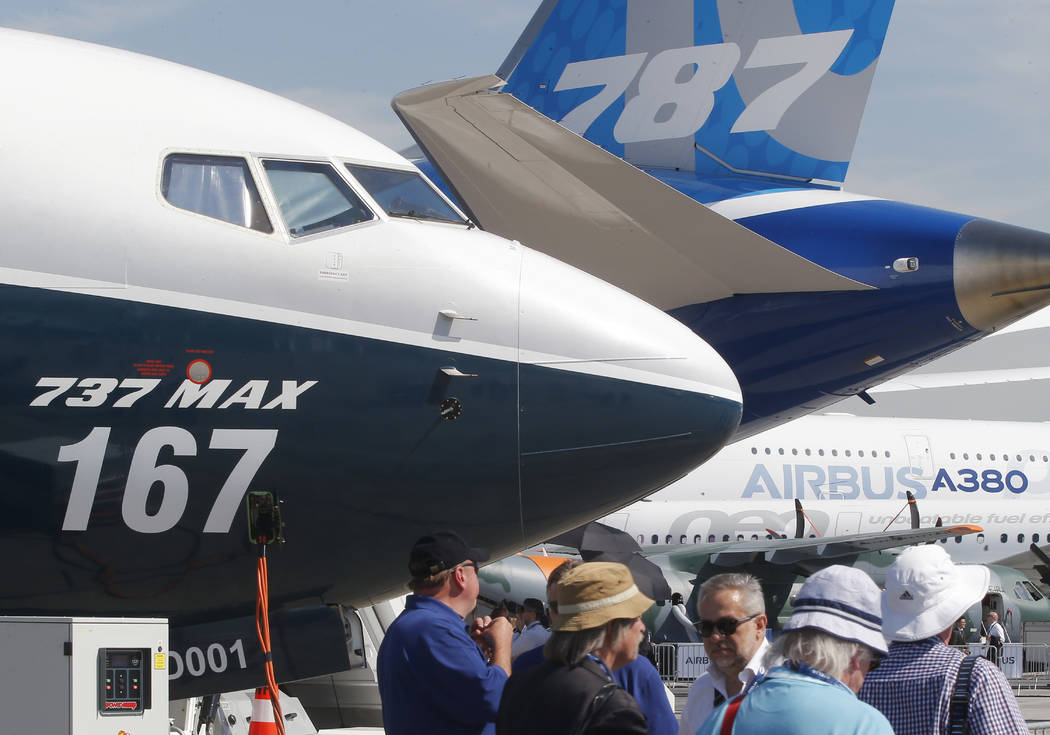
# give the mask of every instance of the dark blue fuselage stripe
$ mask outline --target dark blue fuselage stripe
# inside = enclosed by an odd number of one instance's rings
[[[275,600],[315,599],[357,605],[390,591],[405,574],[404,555],[416,537],[439,528],[454,528],[500,556],[600,516],[677,478],[715,452],[739,419],[740,404],[686,391],[220,314],[49,290],[0,285],[0,476],[5,478],[0,503],[0,551],[23,562],[0,569],[5,611],[14,614],[146,614],[198,619],[251,614],[256,586],[244,512],[238,504],[227,532],[203,532],[222,489],[244,452],[220,448],[231,430],[276,433],[275,443],[251,479],[247,489],[275,491],[283,499],[288,544],[271,558],[271,591]],[[30,406],[50,388],[36,385],[42,377],[119,380],[145,377],[144,369],[161,382],[127,408],[113,406],[129,390],[116,388],[95,406],[82,399],[88,388],[75,385],[44,405]],[[232,381],[212,407],[177,407],[188,364],[206,354],[213,381]],[[126,493],[132,461],[140,467],[168,466],[186,480],[187,493],[168,493],[161,482]],[[82,471],[89,512],[85,530],[62,530],[77,470]],[[287,408],[264,409],[289,382],[317,381]],[[129,526],[128,513],[139,518],[170,518],[170,526],[144,533]],[[441,419],[441,401],[455,397],[463,410],[456,420]],[[450,364],[479,377],[452,381],[440,371]],[[150,434],[179,437],[180,449],[143,440]],[[264,393],[257,409],[248,408],[256,386]],[[95,459],[102,466],[97,479],[89,476]],[[234,395],[242,398],[224,409],[217,408]],[[82,443],[91,435],[105,443]]]

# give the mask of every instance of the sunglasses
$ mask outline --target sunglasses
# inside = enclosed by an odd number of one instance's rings
[[[870,673],[877,669],[882,662],[884,657],[879,656],[875,656],[869,660],[868,665],[867,672]]]
[[[757,617],[760,614],[754,614],[740,619],[735,619],[728,617],[721,618],[716,621],[701,620],[693,624],[701,636],[706,638],[711,636],[716,629],[725,636],[730,636],[734,634],[740,625]]]

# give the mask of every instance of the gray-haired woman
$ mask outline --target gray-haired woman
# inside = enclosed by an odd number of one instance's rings
[[[498,713],[496,727],[498,735],[510,735],[542,733],[574,735],[588,733],[648,733],[646,718],[633,698],[613,681],[612,672],[635,659],[645,627],[639,616],[654,602],[638,590],[626,566],[614,563],[594,562],[583,564],[567,573],[560,581],[557,591],[558,612],[553,632],[544,649],[546,660],[543,664],[513,675],[505,686]]]

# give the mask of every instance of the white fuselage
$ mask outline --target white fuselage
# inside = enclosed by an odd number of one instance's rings
[[[161,60],[45,35],[0,28],[0,97],[8,105],[0,120],[0,205],[5,227],[0,243],[0,468],[1,551],[21,561],[0,573],[8,613],[130,615],[213,620],[250,612],[256,599],[250,539],[273,539],[274,528],[249,534],[243,498],[280,498],[297,518],[296,544],[274,564],[274,600],[359,605],[401,593],[405,549],[431,528],[456,528],[499,556],[621,506],[683,475],[723,446],[739,422],[742,392],[728,364],[689,328],[647,303],[552,257],[478,229],[438,193],[405,158],[335,119],[258,89]],[[594,482],[588,491],[570,492],[583,474]]]
[[[881,418],[829,415],[806,417],[728,446],[702,467],[648,499],[607,517],[604,521],[629,532],[642,544],[706,543],[761,538],[772,532],[793,536],[795,527],[794,499],[801,499],[807,518],[806,535],[837,535],[880,531],[888,527],[905,528],[911,522],[905,493],[910,490],[917,500],[921,524],[968,524],[981,526],[985,531],[947,541],[946,548],[957,561],[990,563],[1026,550],[1030,544],[1050,541],[1050,424],[1034,423]]]

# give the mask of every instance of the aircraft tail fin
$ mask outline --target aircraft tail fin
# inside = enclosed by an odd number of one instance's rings
[[[636,166],[694,171],[699,175],[751,175],[795,180],[843,182],[892,11],[893,0],[865,0],[848,4],[773,0],[544,0],[497,74],[507,82],[504,91]]]

